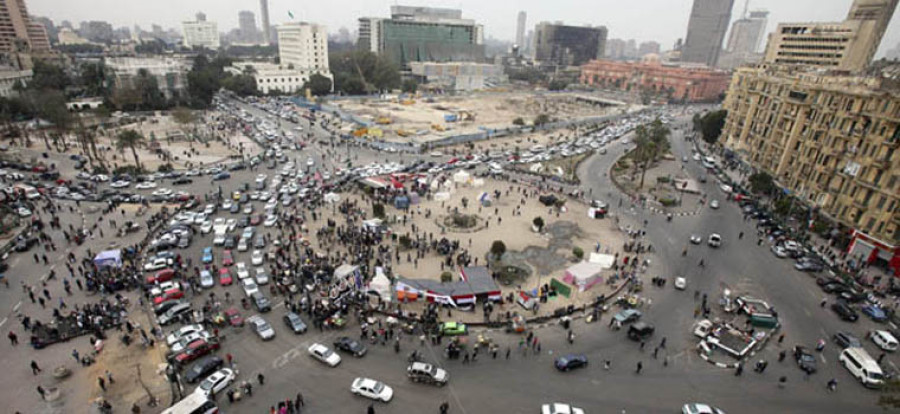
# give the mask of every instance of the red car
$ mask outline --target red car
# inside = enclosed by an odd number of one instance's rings
[[[150,285],[157,283],[161,283],[172,280],[175,275],[175,270],[167,268],[157,272],[155,275],[149,275],[146,279],[146,283]]]
[[[184,295],[182,291],[178,288],[165,291],[161,294],[153,298],[154,305],[158,305],[168,301],[182,298]]]
[[[233,307],[226,310],[225,313],[226,318],[229,324],[234,327],[239,327],[244,325],[244,320],[237,309]]]
[[[228,269],[226,268],[222,268],[219,270],[220,284],[224,286],[228,286],[232,284],[233,283],[233,279]]]
[[[223,255],[222,262],[223,266],[229,266],[233,265],[234,262],[233,257],[231,250],[224,250]]]
[[[220,348],[220,344],[216,338],[209,338],[208,340],[204,339],[199,339],[191,343],[180,353],[174,357],[177,364],[184,365],[206,355],[218,350]]]

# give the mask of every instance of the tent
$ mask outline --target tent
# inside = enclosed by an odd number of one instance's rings
[[[96,255],[94,259],[94,263],[96,267],[100,268],[112,266],[118,268],[122,267],[121,250],[109,250],[101,252]]]
[[[588,261],[591,263],[593,263],[601,265],[603,269],[608,269],[612,268],[612,267],[615,262],[615,256],[613,255],[597,253],[591,253],[590,257]]]
[[[326,203],[336,203],[340,201],[340,196],[334,192],[330,192],[326,194],[325,193],[324,200]]]
[[[368,291],[376,293],[385,301],[390,302],[392,297],[391,291],[392,283],[383,272],[383,268],[379,266],[375,268],[376,276],[368,283]]]
[[[600,274],[603,269],[603,265],[589,262],[581,262],[568,268],[565,273],[563,280],[567,283],[577,286],[580,291],[585,291],[595,284],[601,282],[602,278]]]
[[[450,193],[446,192],[438,192],[434,194],[434,200],[437,201],[446,201],[450,199]]]
[[[467,172],[463,170],[459,171],[453,175],[453,179],[455,183],[464,184],[468,184],[471,179],[471,175]]]
[[[478,266],[461,268],[459,272],[460,280],[454,282],[442,283],[438,280],[426,279],[414,279],[398,278],[395,288],[398,298],[408,298],[412,295],[423,297],[430,302],[447,303],[454,305],[461,305],[474,304],[477,300],[486,301],[500,301],[502,293],[485,266]]]

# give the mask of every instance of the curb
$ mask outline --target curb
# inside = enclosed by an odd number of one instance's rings
[[[779,322],[772,330],[772,334],[768,336],[762,341],[749,353],[740,361],[732,364],[728,364],[715,361],[701,351],[699,344],[696,348],[700,357],[705,361],[716,366],[716,367],[729,369],[737,367],[739,363],[750,359],[763,349],[775,334],[780,331],[781,325]]]

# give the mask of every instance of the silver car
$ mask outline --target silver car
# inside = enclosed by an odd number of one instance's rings
[[[266,340],[272,340],[275,336],[275,332],[271,325],[266,322],[262,317],[256,316],[248,319],[254,330],[258,334],[261,339]]]

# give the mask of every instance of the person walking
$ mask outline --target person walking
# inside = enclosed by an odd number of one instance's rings
[[[263,385],[265,380],[265,378],[263,374],[261,373],[260,372],[257,376],[258,381],[260,385]]]
[[[72,354],[73,358],[77,361],[75,362],[80,362],[80,356],[78,351],[76,350],[78,349],[73,349]]]
[[[449,411],[449,403],[446,401],[444,401],[440,406],[439,408],[440,414],[447,414]]]
[[[18,343],[18,338],[16,334],[12,331],[9,331],[8,336],[9,339],[11,343],[11,345],[16,346]]]
[[[32,360],[30,365],[34,376],[35,375],[36,375],[42,371],[40,367],[38,365],[36,361]]]
[[[370,404],[367,409],[367,414],[375,414],[374,404]]]
[[[643,365],[641,361],[638,361],[636,365],[636,374],[640,374],[642,371]]]
[[[44,388],[40,385],[37,385],[36,389],[39,394],[40,395],[42,400],[46,400],[46,395],[45,397],[46,392]]]
[[[101,389],[105,392],[106,390],[106,383],[103,377],[98,377],[98,383]]]

